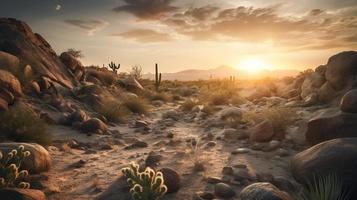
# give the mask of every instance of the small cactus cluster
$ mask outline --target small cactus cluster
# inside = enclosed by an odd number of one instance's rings
[[[15,149],[8,153],[5,157],[0,150],[0,188],[15,187],[26,189],[30,188],[30,184],[26,182],[22,182],[21,180],[29,175],[27,170],[21,170],[19,173],[19,170],[23,161],[26,157],[30,156],[30,152],[24,150],[24,146],[20,145],[17,150]]]
[[[113,62],[111,62],[108,64],[109,68],[111,68],[114,73],[117,74],[118,69],[120,68],[120,64],[118,64],[118,65]]]
[[[164,180],[162,172],[156,172],[148,166],[143,172],[139,172],[139,164],[131,163],[130,167],[123,168],[122,171],[131,187],[130,192],[134,200],[157,200],[161,197],[167,192],[167,188],[164,184]]]
[[[234,84],[235,80],[235,76],[230,76],[230,82],[233,82]]]
[[[162,75],[163,74],[159,73],[158,66],[158,64],[155,64],[155,85],[156,91],[159,91],[159,88],[161,84],[161,79]]]

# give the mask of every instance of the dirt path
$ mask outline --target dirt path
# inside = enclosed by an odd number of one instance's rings
[[[82,200],[95,199],[110,188],[121,175],[120,170],[132,161],[142,163],[150,152],[154,152],[162,156],[159,167],[169,167],[177,171],[181,176],[181,188],[176,194],[166,195],[164,199],[191,199],[197,191],[212,191],[213,184],[208,183],[216,177],[225,181],[231,182],[237,192],[249,182],[243,181],[232,181],[232,177],[222,175],[222,169],[227,166],[236,168],[245,167],[249,177],[255,180],[273,177],[282,177],[286,179],[292,179],[287,169],[290,157],[296,153],[289,144],[282,147],[287,150],[287,155],[279,156],[282,152],[277,151],[269,152],[255,151],[249,148],[249,144],[244,140],[230,143],[221,139],[207,139],[208,131],[216,138],[222,130],[218,129],[207,130],[188,116],[184,116],[172,125],[163,128],[160,134],[136,132],[135,128],[125,125],[110,127],[112,131],[117,130],[117,134],[107,135],[96,135],[88,136],[80,133],[70,128],[57,126],[51,127],[56,141],[54,147],[49,148],[53,161],[53,169],[46,175],[50,178],[46,183],[49,200]],[[143,118],[154,127],[159,123],[163,113],[175,109],[175,105],[165,105],[154,110],[150,118]],[[149,145],[145,148],[136,148],[128,150],[123,149],[138,140],[144,141]],[[205,170],[201,172],[194,171],[194,164],[197,160],[204,165]],[[69,147],[68,142],[73,139],[77,140],[83,150]],[[198,143],[199,149],[192,154],[191,143],[193,137]],[[232,151],[238,148],[245,148],[249,151],[233,155]]]

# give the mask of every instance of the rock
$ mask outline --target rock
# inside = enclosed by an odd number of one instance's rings
[[[19,67],[20,63],[19,59],[15,56],[5,52],[1,51],[0,52],[0,69],[8,71],[12,73],[13,74],[18,74],[20,72],[20,68]]]
[[[167,193],[172,193],[176,192],[180,189],[181,185],[181,180],[180,176],[175,170],[168,168],[163,168],[159,170],[159,171],[163,173],[164,183],[166,185],[168,189]]]
[[[257,179],[256,175],[253,171],[248,169],[249,168],[239,168],[235,170],[234,169],[234,173],[233,175],[235,180],[240,181],[253,181]]]
[[[326,69],[326,74],[325,72],[326,79],[331,85],[331,87],[338,91],[343,89],[352,85],[357,74],[357,69],[356,71],[357,63],[357,52],[353,51],[346,51],[337,54],[329,58]]]
[[[150,152],[145,161],[145,165],[149,167],[154,167],[162,160],[163,156],[154,152]]]
[[[238,137],[237,130],[233,128],[226,128],[228,129],[224,129],[221,134],[225,140],[236,140]]]
[[[314,93],[316,93],[319,88],[324,84],[325,80],[324,76],[316,72],[313,72],[306,77],[301,87],[301,98],[305,100],[308,96]]]
[[[306,180],[312,181],[316,176],[326,176],[332,174],[336,174],[341,180],[344,186],[346,186],[349,190],[351,192],[350,199],[357,199],[357,170],[357,138],[342,138],[340,139],[335,139],[323,142],[295,155],[291,162],[292,173],[294,177],[297,181],[301,183],[306,184]]]
[[[50,155],[47,150],[40,145],[33,143],[0,143],[0,149],[3,153],[4,154],[9,152],[14,149],[16,149],[21,145],[25,146],[25,151],[30,151],[30,156],[23,160],[22,167],[30,171],[30,173],[39,173],[44,172],[50,170],[52,161]]]
[[[233,175],[234,174],[234,170],[233,167],[229,166],[225,166],[227,167],[223,167],[222,172],[222,174],[227,175]]]
[[[250,149],[246,148],[239,148],[233,151],[232,152],[233,155],[239,154],[243,154],[251,152],[250,151]]]
[[[137,141],[132,144],[124,148],[127,149],[142,148],[144,148],[148,147],[148,144],[146,142],[142,141]]]
[[[217,177],[213,177],[209,176],[211,177],[207,177],[206,180],[207,183],[214,184],[221,183],[222,181],[222,179]]]
[[[0,189],[0,194],[1,200],[46,200],[46,198],[45,194],[41,191],[40,190],[28,189],[8,188],[2,188],[4,189]]]
[[[352,137],[357,137],[357,132],[356,134],[357,126],[357,114],[349,113],[342,113],[337,111],[333,109],[328,109],[323,112],[309,121],[307,126],[307,130],[305,134],[306,140],[309,144],[313,145],[324,141],[337,138]]]
[[[237,119],[241,119],[242,115],[242,112],[240,108],[236,107],[227,107],[223,109],[218,113],[219,118],[225,120],[223,119],[233,118]]]
[[[81,131],[85,133],[105,133],[107,131],[107,127],[105,123],[103,123],[100,119],[96,118],[93,118],[88,120],[84,122],[83,122],[80,128]]]
[[[200,199],[209,200],[213,200],[215,197],[213,193],[209,192],[197,192],[196,194],[199,198]]]
[[[340,106],[341,111],[349,113],[357,113],[357,89],[353,89],[346,93],[342,98]]]
[[[264,121],[260,123],[253,127],[250,131],[249,140],[252,142],[268,142],[273,139],[274,135],[275,135],[274,130],[273,124],[272,122],[268,120],[264,120]]]
[[[289,195],[288,194],[284,192],[279,190],[278,188],[273,185],[269,183],[263,182],[259,182],[250,185],[246,187],[241,191],[240,195],[240,199],[243,200],[289,200],[291,199]]]
[[[333,88],[329,82],[325,82],[322,87],[318,90],[318,99],[323,102],[328,103],[334,100],[338,95],[338,91],[337,91]]]
[[[41,94],[41,89],[39,84],[37,84],[39,83],[35,81],[31,81],[29,86],[32,92],[33,92],[38,95],[39,94]]]
[[[32,66],[34,71],[40,75],[48,77],[53,81],[57,82],[66,87],[72,89],[77,83],[72,74],[68,72],[63,64],[52,49],[49,43],[44,40],[43,37],[38,34],[32,32],[31,28],[25,23],[21,21],[15,19],[9,18],[0,18],[0,50],[11,54],[15,56],[20,59],[22,63],[28,64]]]
[[[90,118],[89,117],[85,112],[86,111],[81,110],[77,110],[73,112],[67,117],[66,122],[66,123],[71,125],[78,122],[81,123],[86,121]]]
[[[230,198],[234,197],[236,193],[235,192],[232,187],[224,183],[219,183],[215,185],[214,190],[215,195],[219,197],[226,198]]]
[[[7,111],[8,109],[8,105],[7,101],[1,98],[0,99],[0,111]]]
[[[290,180],[292,178],[286,178],[282,176],[275,176],[272,181],[271,183],[275,186],[277,187],[281,190],[287,192],[289,194],[293,194],[295,193],[297,188],[296,187]]]
[[[16,96],[21,96],[22,94],[21,84],[20,83],[18,79],[13,75],[9,72],[8,71],[0,70],[0,88],[6,89],[6,90],[10,92]]]
[[[135,123],[135,128],[140,128],[147,131],[148,130],[150,130],[149,124],[145,121],[141,120],[136,120]]]
[[[73,73],[74,73],[77,79],[78,80],[80,81],[84,79],[84,67],[80,61],[78,60],[72,55],[67,52],[63,52],[59,57],[63,64]]]
[[[9,105],[12,105],[13,104],[15,100],[15,96],[10,92],[6,89],[4,88],[0,88],[0,98],[1,98],[6,101]]]
[[[131,90],[138,90],[140,91],[144,90],[143,86],[133,77],[131,76],[129,76],[118,80],[122,86],[124,86],[126,89]]]
[[[273,151],[279,148],[281,144],[281,142],[277,140],[273,140],[269,142],[269,147],[268,145],[267,151]]]

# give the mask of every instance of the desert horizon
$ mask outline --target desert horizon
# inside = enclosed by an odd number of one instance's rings
[[[73,1],[67,0],[0,0],[0,200],[357,200],[357,0],[270,0],[100,0]]]

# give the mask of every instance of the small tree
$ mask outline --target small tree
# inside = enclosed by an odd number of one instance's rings
[[[83,58],[84,56],[81,50],[77,50],[73,48],[71,48],[67,50],[67,54],[68,53],[74,57],[77,58]]]
[[[140,66],[136,65],[134,66],[133,66],[131,70],[130,75],[136,79],[139,80],[142,78],[142,68]]]

